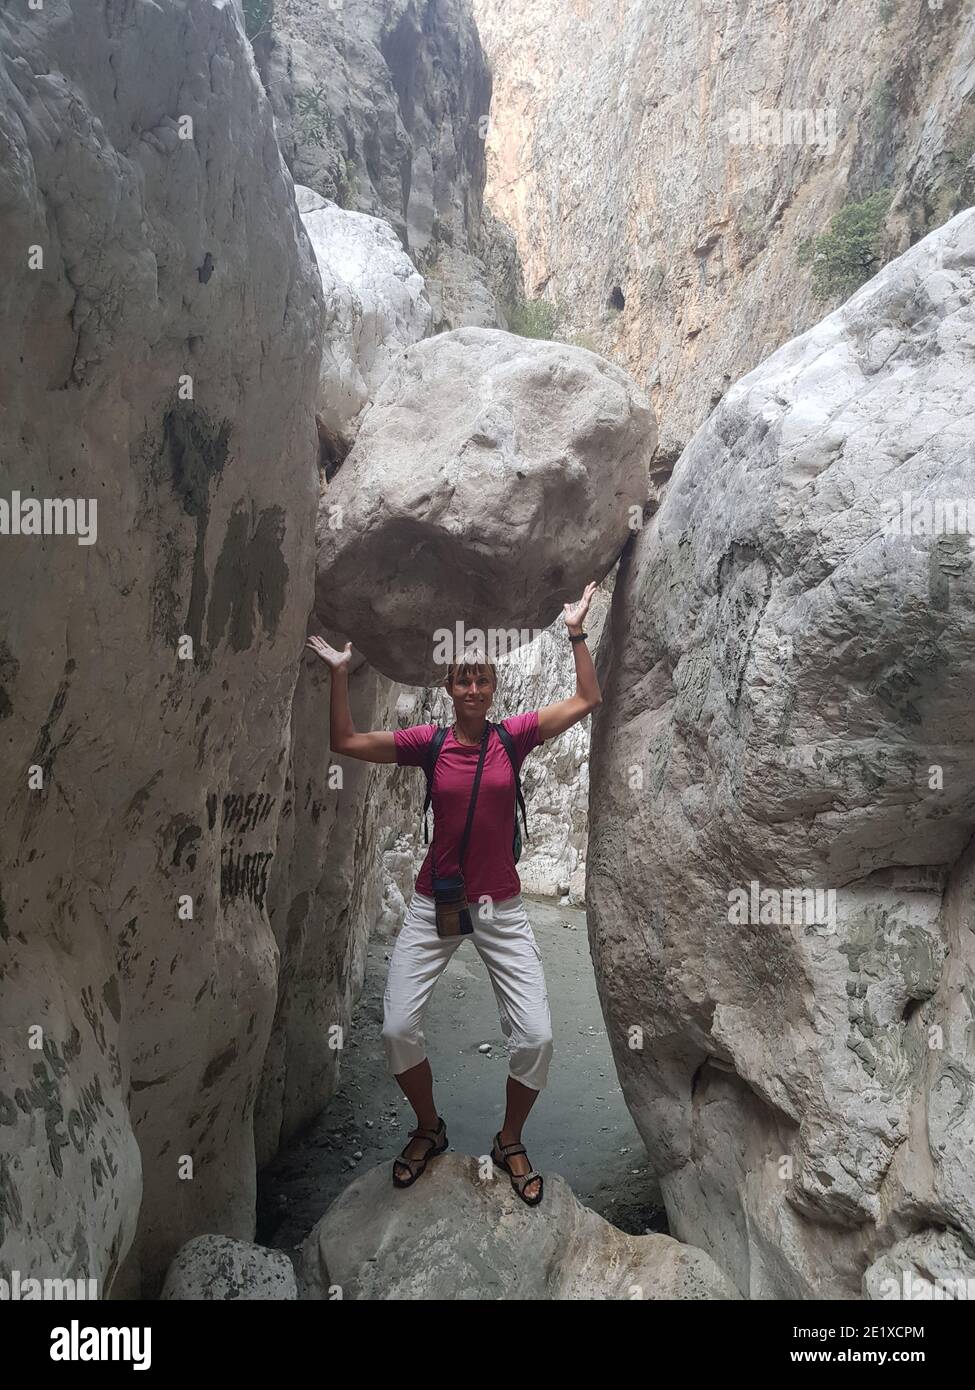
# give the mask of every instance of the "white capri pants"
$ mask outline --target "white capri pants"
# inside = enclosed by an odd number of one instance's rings
[[[498,1005],[502,1032],[512,1042],[508,1075],[534,1090],[544,1089],[553,1049],[550,1013],[540,952],[521,895],[485,906],[470,904],[474,935],[443,938],[437,936],[434,899],[414,891],[403,925],[395,941],[384,995],[383,1040],[388,1070],[396,1076],[421,1063],[426,1055],[422,1022],[433,988],[456,949],[466,940],[471,938],[488,971]]]

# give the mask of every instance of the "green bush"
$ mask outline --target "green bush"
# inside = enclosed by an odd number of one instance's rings
[[[802,242],[797,250],[800,265],[812,264],[812,289],[816,298],[825,299],[840,294],[848,295],[872,277],[883,263],[882,242],[886,216],[892,196],[892,190],[884,189],[873,194],[861,202],[848,204],[833,217],[827,232]]]
[[[556,326],[556,312],[554,307],[549,301],[542,299],[523,301],[511,307],[508,312],[509,328],[512,333],[528,338],[543,339],[553,339]]]

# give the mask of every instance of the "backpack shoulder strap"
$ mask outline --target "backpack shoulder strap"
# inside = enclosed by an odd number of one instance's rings
[[[428,843],[428,823],[427,819],[432,797],[433,781],[436,763],[441,749],[449,731],[447,727],[441,726],[436,729],[430,744],[424,768],[427,786],[422,816],[424,832],[424,844]]]
[[[528,833],[527,828],[527,818],[525,804],[520,781],[520,772],[515,749],[514,741],[510,733],[501,722],[491,726],[497,732],[509,759],[515,775],[516,796],[518,805],[521,811],[526,837]]]

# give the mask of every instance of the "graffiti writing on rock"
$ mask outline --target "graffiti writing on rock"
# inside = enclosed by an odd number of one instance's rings
[[[221,847],[221,903],[247,900],[260,907],[264,907],[270,869],[275,850],[250,846],[245,840],[267,823],[277,799],[266,792],[225,793],[220,804],[216,792],[207,797],[207,808],[210,830],[215,829],[219,811],[224,840]]]

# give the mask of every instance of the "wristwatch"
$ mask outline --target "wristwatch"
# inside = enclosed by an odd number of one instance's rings
[[[586,640],[588,634],[584,632],[581,632],[577,634],[569,634],[569,638],[570,642],[576,642]]]

